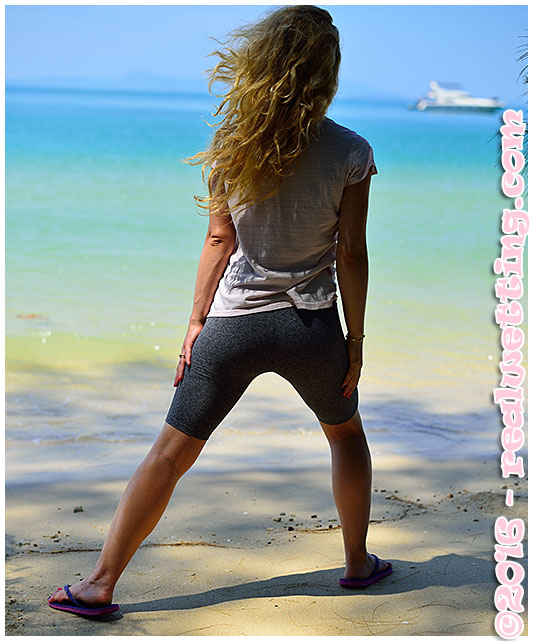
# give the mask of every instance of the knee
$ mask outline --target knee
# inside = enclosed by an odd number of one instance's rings
[[[145,460],[146,462],[155,466],[178,478],[187,472],[197,459],[206,442],[187,435],[166,423],[160,435],[153,445]]]
[[[348,420],[342,423],[335,425],[329,425],[319,421],[327,439],[330,444],[347,437],[357,437],[366,439],[359,410]]]
[[[143,466],[150,469],[155,473],[166,479],[172,478],[177,480],[184,474],[186,470],[181,471],[179,464],[166,453],[156,448],[152,447],[146,456],[143,462]]]

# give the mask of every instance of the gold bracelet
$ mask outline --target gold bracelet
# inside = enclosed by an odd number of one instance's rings
[[[352,337],[348,334],[346,335],[346,339],[351,340],[357,342],[362,342],[365,337],[364,333],[360,338],[356,338]]]

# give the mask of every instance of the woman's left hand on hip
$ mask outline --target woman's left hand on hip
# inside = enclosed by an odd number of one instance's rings
[[[183,378],[186,364],[190,368],[192,347],[196,339],[202,330],[204,325],[204,324],[198,321],[190,321],[187,333],[184,340],[180,353],[181,355],[178,361],[178,364],[174,381],[174,387],[176,387]]]

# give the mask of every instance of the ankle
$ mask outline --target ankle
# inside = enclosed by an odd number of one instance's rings
[[[346,567],[358,568],[362,568],[366,566],[368,562],[370,557],[367,551],[365,549],[362,553],[346,555]]]
[[[107,592],[113,592],[116,581],[112,577],[109,571],[104,570],[99,568],[95,568],[92,573],[88,575],[87,580],[92,584],[97,586],[101,590]]]

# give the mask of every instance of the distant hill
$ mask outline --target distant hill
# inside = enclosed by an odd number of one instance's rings
[[[196,79],[185,79],[139,72],[133,72],[120,77],[110,78],[83,76],[55,76],[51,75],[35,77],[15,78],[6,78],[6,87],[27,87],[75,89],[129,90],[148,91],[164,91],[202,93],[207,92],[206,84],[202,78]]]
[[[135,91],[157,91],[182,92],[200,94],[208,94],[206,80],[204,76],[192,78],[183,78],[153,74],[144,72],[132,72],[120,77],[113,78],[70,76],[49,76],[17,78],[6,78],[6,87],[27,87],[69,89],[83,89]],[[406,97],[371,88],[344,78],[341,82],[341,87],[338,97],[342,99],[353,99],[387,101],[407,100]]]

